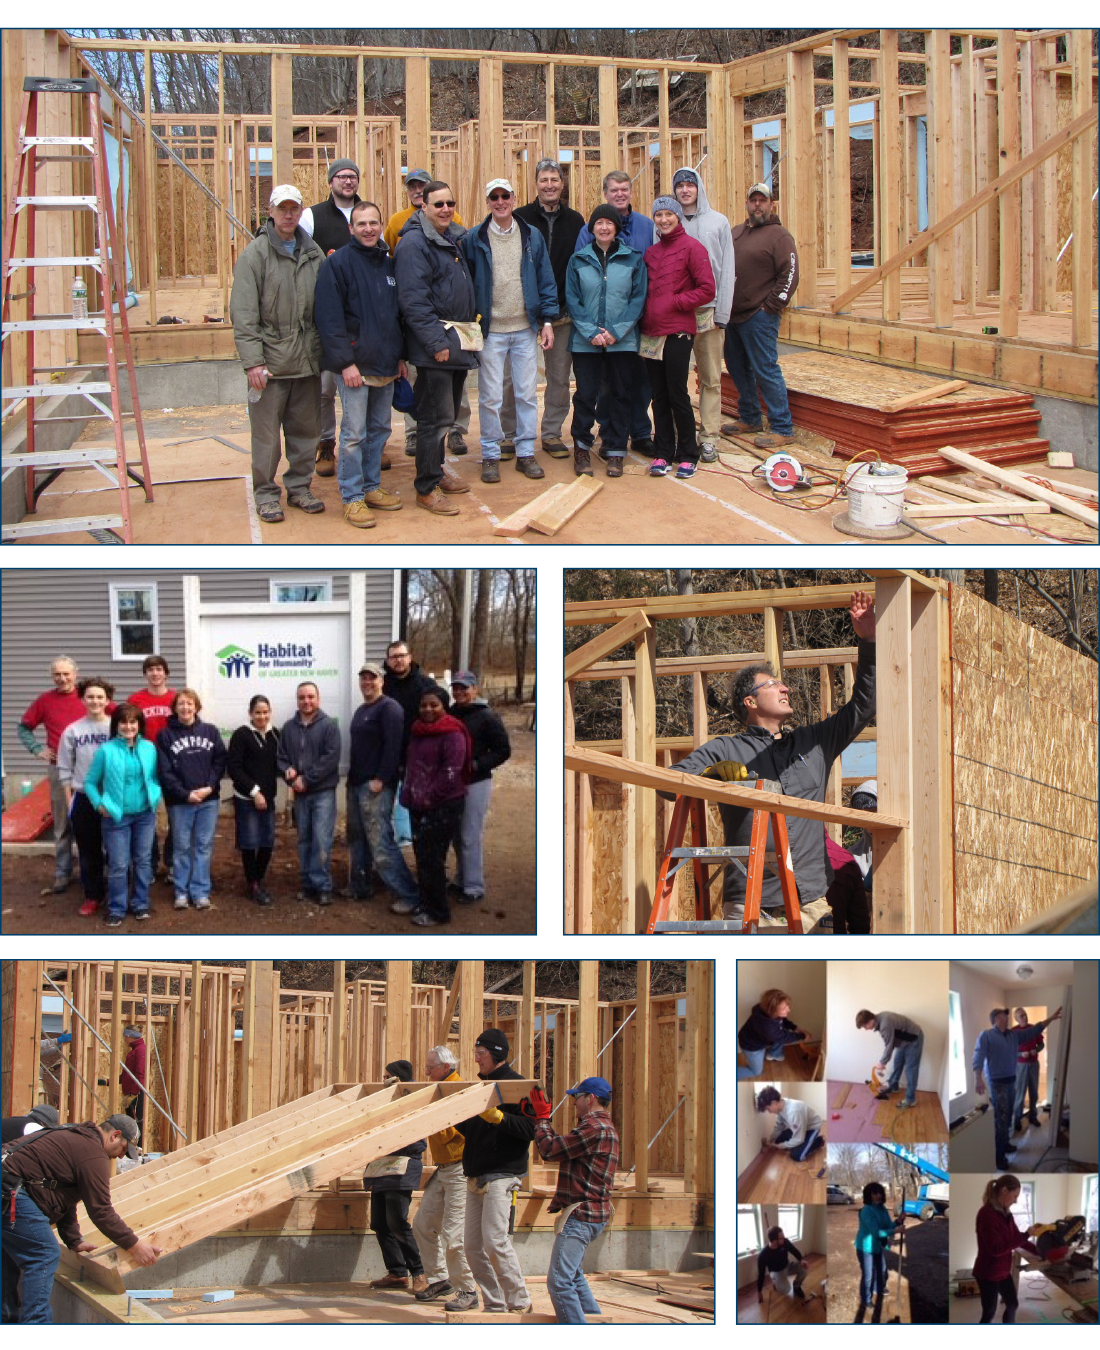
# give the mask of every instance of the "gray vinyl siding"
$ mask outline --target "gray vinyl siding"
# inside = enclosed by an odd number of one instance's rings
[[[181,573],[152,570],[143,572],[90,569],[4,570],[0,576],[0,615],[3,641],[2,728],[3,764],[9,792],[13,781],[43,776],[43,762],[25,751],[15,730],[26,709],[40,693],[52,687],[50,665],[57,655],[70,655],[84,675],[99,675],[113,683],[119,700],[143,687],[140,660],[112,660],[109,586],[113,581],[129,585],[156,583],[160,650],[177,680],[185,671],[184,628]]]
[[[200,600],[207,603],[233,603],[238,602],[269,603],[271,599],[270,582],[272,578],[290,577],[308,580],[332,580],[332,599],[336,601],[347,600],[349,592],[349,573],[309,567],[299,569],[281,569],[275,572],[205,571],[200,573]],[[388,570],[375,575],[391,578],[391,574]]]
[[[366,646],[365,659],[378,662],[384,659],[387,645],[394,639],[393,622],[395,592],[400,586],[400,572],[388,569],[367,569],[366,574]]]

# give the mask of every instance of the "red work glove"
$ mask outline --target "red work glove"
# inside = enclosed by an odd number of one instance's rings
[[[552,1099],[536,1086],[531,1092],[528,1098],[524,1099],[524,1114],[531,1116],[537,1120],[550,1120],[552,1113]]]

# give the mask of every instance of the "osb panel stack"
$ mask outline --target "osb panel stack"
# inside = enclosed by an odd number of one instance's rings
[[[953,768],[956,931],[963,933],[1007,933],[1050,907],[1097,872],[1097,665],[959,587],[950,587],[953,708]]]

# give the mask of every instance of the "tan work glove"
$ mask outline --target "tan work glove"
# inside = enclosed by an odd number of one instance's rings
[[[503,1114],[497,1107],[491,1107],[480,1114],[480,1118],[491,1124],[499,1124],[503,1119]]]

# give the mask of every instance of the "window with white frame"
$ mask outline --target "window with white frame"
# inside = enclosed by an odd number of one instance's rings
[[[1029,1181],[1022,1181],[1020,1192],[1015,1203],[1010,1208],[1010,1212],[1017,1218],[1017,1226],[1023,1230],[1030,1228],[1034,1223],[1034,1183]]]
[[[157,583],[130,584],[114,582],[109,584],[111,617],[112,655],[114,660],[138,660],[159,651],[159,621]]]
[[[292,579],[273,580],[270,584],[270,597],[272,603],[286,604],[295,603],[320,603],[332,601],[332,578],[312,579],[308,578]]]
[[[737,1205],[737,1257],[754,1255],[762,1249],[763,1243],[760,1226],[760,1207],[752,1205]]]
[[[778,1225],[783,1231],[786,1238],[793,1242],[798,1242],[802,1236],[803,1207],[796,1205],[779,1205],[778,1210]]]

